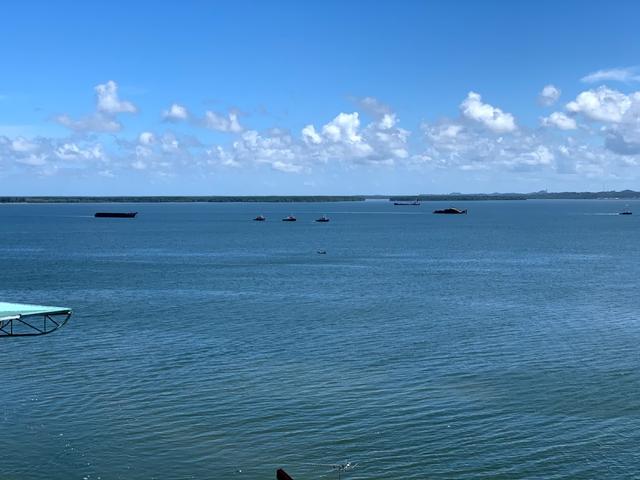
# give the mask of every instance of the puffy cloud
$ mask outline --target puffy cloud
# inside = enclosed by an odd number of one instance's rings
[[[555,155],[551,146],[547,144],[546,138],[535,132],[517,131],[507,136],[488,135],[484,130],[473,125],[466,125],[456,121],[444,120],[433,124],[423,124],[422,128],[426,136],[427,148],[416,160],[420,163],[426,163],[438,168],[457,168],[464,171],[472,171],[496,169],[503,170],[524,171],[536,169],[554,169]]]
[[[565,114],[561,112],[553,112],[551,115],[542,119],[542,125],[549,127],[554,127],[558,128],[562,130],[573,130],[577,129],[577,124],[574,118],[570,117]]]
[[[0,160],[5,168],[12,168],[26,167],[42,174],[49,174],[69,168],[74,169],[96,167],[109,161],[108,157],[102,144],[90,141],[76,141],[68,139],[59,139],[40,137],[36,137],[29,139],[18,137],[12,139],[0,135]]]
[[[358,112],[354,112],[349,114],[345,113],[341,113],[330,122],[323,126],[322,131],[325,137],[332,142],[341,142],[341,141],[353,143],[361,142],[362,138],[357,134],[360,123]]]
[[[385,113],[379,121],[378,124],[378,128],[382,129],[383,130],[388,130],[394,127],[397,122],[397,119],[395,114],[389,113]]]
[[[55,153],[58,158],[65,160],[104,160],[106,156],[102,145],[98,144],[82,147],[74,143],[64,143],[55,149]]]
[[[314,125],[306,125],[302,130],[302,136],[305,143],[310,144],[319,144],[322,142],[322,138],[316,131]]]
[[[517,128],[513,114],[503,112],[502,110],[489,104],[483,102],[480,94],[473,92],[469,92],[467,98],[461,103],[460,108],[462,115],[469,119],[477,122],[494,132],[499,133],[514,132]]]
[[[139,143],[143,145],[152,145],[155,141],[155,135],[151,132],[143,132],[139,135],[138,139]]]
[[[116,120],[116,115],[120,113],[137,113],[137,108],[131,102],[120,100],[117,90],[118,86],[113,80],[106,83],[95,86],[96,98],[96,112],[92,114],[76,120],[65,114],[55,117],[56,122],[76,132],[118,132],[123,126]]]
[[[97,99],[97,110],[106,114],[129,113],[137,113],[137,108],[131,102],[120,100],[118,94],[118,88],[117,83],[111,80],[103,84],[97,85],[95,88]]]
[[[640,82],[640,75],[637,67],[628,67],[626,68],[619,68],[600,70],[591,73],[583,77],[580,81],[587,83],[597,83],[607,81],[616,81],[625,83],[634,82]]]
[[[397,119],[394,113],[383,113],[379,121],[373,122],[361,130],[359,112],[339,113],[333,120],[324,125],[318,133],[313,125],[309,125],[302,130],[303,138],[308,147],[307,155],[322,162],[327,162],[333,160],[340,160],[346,162],[392,164],[397,160],[408,158],[407,141],[410,133],[403,129],[396,127]]]
[[[538,101],[541,105],[546,106],[550,106],[554,104],[559,98],[561,94],[561,90],[553,85],[546,85],[540,93],[538,97]]]
[[[604,129],[606,147],[618,154],[627,156],[632,155],[640,155],[640,99],[637,94],[632,97],[632,103],[629,109],[627,109],[620,123],[609,126]]]
[[[222,114],[210,111],[206,111],[204,120],[203,122],[205,127],[217,131],[231,133],[238,133],[244,130],[240,124],[238,118],[238,114],[235,112],[229,112],[226,116]]]
[[[167,110],[163,111],[162,116],[165,121],[169,121],[174,122],[187,120],[189,117],[189,113],[186,107],[177,103],[173,103]]]
[[[640,101],[640,92],[636,92],[628,96],[618,91],[602,86],[599,88],[581,92],[574,101],[569,102],[565,107],[569,112],[580,114],[591,120],[606,122],[621,122],[625,114],[634,102]]]

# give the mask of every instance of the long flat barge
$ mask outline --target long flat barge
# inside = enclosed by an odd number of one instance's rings
[[[134,218],[137,214],[137,212],[98,212],[96,213],[95,213],[94,217],[99,218]]]

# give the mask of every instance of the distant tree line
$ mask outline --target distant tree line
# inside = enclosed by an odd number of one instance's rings
[[[348,201],[352,202],[363,201],[369,199],[388,199],[392,201],[412,201],[417,199],[421,201],[470,201],[493,200],[561,199],[627,199],[640,198],[640,192],[629,190],[621,191],[583,192],[548,192],[544,191],[528,193],[506,193],[472,194],[455,193],[449,194],[398,195],[394,196],[374,195],[342,196],[6,196],[0,197],[0,203],[125,203],[200,202],[343,202]]]
[[[365,201],[365,196],[5,196],[0,198],[0,203],[151,203],[174,202],[331,202],[354,201]]]

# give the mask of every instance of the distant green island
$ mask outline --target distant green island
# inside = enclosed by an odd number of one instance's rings
[[[409,201],[417,200],[422,201],[476,201],[501,200],[567,199],[640,199],[640,192],[631,190],[616,191],[584,192],[553,192],[541,191],[529,193],[460,193],[438,194],[402,195],[309,196],[0,196],[0,203],[151,203],[174,202],[184,203],[193,202],[280,202],[284,203],[303,202],[356,202],[368,200]]]

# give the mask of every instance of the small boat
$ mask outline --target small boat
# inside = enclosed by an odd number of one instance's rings
[[[96,213],[95,213],[94,217],[99,218],[135,218],[138,212],[98,212]]]
[[[619,212],[619,215],[632,215],[632,212],[630,211],[622,211],[624,212]]]
[[[466,209],[462,210],[455,208],[445,208],[447,209],[434,210],[433,213],[436,214],[467,214],[467,210]]]
[[[282,221],[287,222],[293,222],[297,221],[296,217],[290,215],[282,219]]]
[[[318,249],[317,254],[321,254],[323,255],[327,254],[327,251],[325,250],[319,250]]]
[[[325,223],[330,221],[330,219],[325,215],[324,215],[319,218],[316,219],[315,222]]]
[[[257,221],[266,221],[266,217],[263,216],[263,215],[259,215],[252,220]]]

